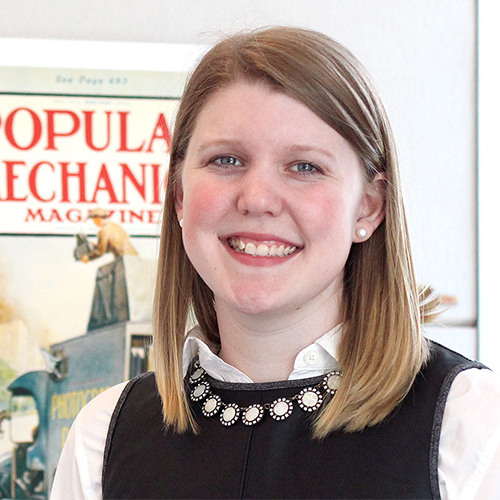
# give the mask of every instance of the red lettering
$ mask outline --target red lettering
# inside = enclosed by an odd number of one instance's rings
[[[38,185],[37,179],[38,171],[42,165],[47,165],[54,173],[55,169],[51,163],[43,161],[36,164],[32,169],[29,175],[29,187],[31,192],[36,199],[43,202],[48,202],[54,200],[55,196],[55,191],[52,191],[52,196],[49,198],[43,198],[39,193],[37,183]]]
[[[120,147],[117,151],[130,152],[135,152],[142,151],[144,146],[145,141],[142,142],[140,146],[134,149],[129,149],[128,144],[127,146],[128,140],[128,130],[127,119],[129,112],[117,112],[120,116]]]
[[[5,134],[9,143],[16,148],[22,150],[28,150],[34,147],[40,139],[42,131],[42,127],[41,122],[37,114],[33,111],[27,108],[17,108],[8,115],[5,125]],[[19,111],[26,111],[31,118],[32,124],[32,133],[31,142],[26,146],[20,145],[14,136],[14,119]],[[25,125],[23,125],[22,130],[25,130]]]
[[[25,220],[25,222],[36,221],[37,218],[39,218],[41,222],[46,222],[46,220],[43,215],[42,213],[42,209],[37,209],[35,213],[32,209],[28,208],[27,210],[27,214]]]
[[[111,111],[105,111],[107,118],[107,140],[104,146],[100,147],[96,146],[93,141],[93,119],[94,111],[83,111],[84,116],[85,128],[85,139],[87,146],[91,149],[95,151],[103,151],[109,146],[110,142],[110,123]]]
[[[97,181],[96,186],[92,200],[92,204],[97,202],[97,195],[99,191],[106,191],[108,194],[110,203],[119,203],[117,198],[108,172],[105,164],[102,164],[101,170]]]
[[[51,212],[51,214],[48,220],[48,222],[52,222],[55,221],[59,222],[63,222],[63,220],[56,209],[52,209]]]
[[[85,211],[76,208],[71,208],[66,211],[56,208],[27,208],[24,222],[57,223],[65,222],[78,223],[87,219],[91,210]],[[109,214],[110,219],[114,215],[119,218],[121,223],[133,224],[135,222],[154,224],[158,224],[161,213],[159,210],[142,210],[138,211],[126,210],[121,209],[117,211],[110,211]]]
[[[61,168],[61,173],[62,193],[61,202],[70,202],[69,196],[69,192],[68,181],[70,177],[74,177],[78,178],[79,182],[79,195],[78,202],[88,202],[85,196],[86,190],[85,173],[86,163],[77,163],[78,168],[78,172],[68,172],[69,162],[60,162]]]
[[[139,221],[143,222],[144,213],[142,210],[138,213],[131,210],[129,211],[130,217],[130,223],[133,223],[133,220],[134,218],[139,220]]]
[[[7,191],[5,200],[1,201],[24,201],[27,199],[27,195],[23,196],[16,196],[15,189],[15,181],[20,178],[15,171],[15,166],[21,166],[26,167],[25,162],[21,161],[4,161],[6,168],[6,183]]]
[[[151,138],[148,148],[145,152],[152,152],[152,146],[155,140],[160,139],[164,141],[167,148],[165,153],[169,153],[171,148],[171,134],[169,129],[164,114],[160,113]]]
[[[148,210],[148,216],[149,214],[148,222],[151,223],[157,224],[159,221],[159,216],[160,212],[156,210]]]
[[[78,130],[80,126],[80,120],[77,115],[73,111],[67,110],[44,110],[47,115],[47,145],[46,150],[57,150],[55,143],[55,137],[68,137],[75,134]],[[66,115],[70,117],[72,121],[72,126],[69,131],[61,132],[56,132],[55,127],[55,115],[59,115],[63,116]]]
[[[146,187],[145,165],[143,164],[140,165],[142,170],[142,183],[141,185],[130,169],[127,164],[123,163],[119,163],[122,169],[122,179],[123,199],[123,203],[128,203],[127,196],[127,192],[126,188],[127,184],[126,179],[130,180],[145,202],[146,200],[146,195],[145,191]]]
[[[159,204],[161,203],[160,198],[160,183],[159,178],[160,168],[160,164],[151,164],[153,177],[153,199],[152,203],[155,204]]]
[[[75,209],[71,209],[67,211],[66,218],[71,222],[75,223],[80,222],[83,220],[82,215],[80,210]]]

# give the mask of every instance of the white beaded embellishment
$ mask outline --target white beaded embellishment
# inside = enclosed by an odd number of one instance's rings
[[[326,376],[323,382],[323,387],[328,394],[334,395],[337,391],[340,385],[342,375],[340,371],[333,371]]]
[[[200,401],[204,399],[209,394],[210,390],[210,386],[207,381],[203,382],[202,382],[195,387],[192,391],[190,395],[191,399],[196,402],[196,401]]]
[[[246,408],[242,416],[242,421],[245,425],[250,426],[254,425],[261,421],[264,415],[264,407],[259,404],[254,404]]]
[[[219,419],[223,426],[233,426],[241,416],[241,420],[245,426],[255,425],[263,419],[266,409],[273,419],[279,421],[284,420],[292,414],[294,408],[293,401],[295,400],[300,408],[306,412],[313,412],[319,409],[325,400],[325,393],[334,396],[340,385],[342,375],[340,371],[334,371],[327,374],[316,386],[303,388],[299,393],[290,398],[279,398],[270,403],[263,404],[253,404],[247,407],[241,407],[234,403],[227,404],[223,402],[219,396],[211,392],[211,387],[205,371],[200,365],[198,360],[193,364],[193,371],[188,380],[194,387],[190,393],[190,398],[196,402],[200,402],[202,414],[207,417],[212,417],[220,412]]]
[[[226,426],[230,426],[234,424],[238,420],[240,413],[240,407],[233,403],[227,405],[221,413],[220,418],[222,425]]]
[[[206,373],[204,369],[198,366],[189,378],[189,382],[192,384],[204,380],[205,376]]]
[[[272,418],[276,420],[283,420],[289,417],[293,410],[293,405],[292,401],[286,398],[278,398],[272,403],[269,409],[269,412]]]
[[[202,411],[203,415],[207,417],[211,417],[217,414],[221,407],[222,403],[220,396],[213,394],[211,394],[205,401],[202,406]]]
[[[323,402],[323,397],[319,390],[315,388],[310,387],[302,390],[299,394],[297,398],[297,402],[301,409],[305,411],[310,412],[314,411],[320,408],[320,407]]]

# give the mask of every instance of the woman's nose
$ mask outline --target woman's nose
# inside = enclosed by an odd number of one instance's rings
[[[267,214],[273,216],[278,216],[282,209],[282,195],[280,188],[280,182],[279,175],[270,168],[254,168],[250,167],[245,173],[240,180],[241,182],[237,202],[237,207],[239,212],[246,215],[250,215],[259,216]]]

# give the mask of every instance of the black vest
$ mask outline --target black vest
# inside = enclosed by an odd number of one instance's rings
[[[381,424],[356,433],[334,432],[321,441],[311,439],[311,416],[297,407],[285,421],[275,421],[267,414],[260,423],[249,427],[240,421],[230,427],[222,426],[217,416],[210,418],[203,416],[198,402],[191,405],[201,430],[199,436],[188,433],[180,435],[163,429],[161,403],[153,374],[149,373],[131,381],[123,392],[111,420],[104,457],[103,472],[103,499],[110,499],[349,499],[440,499],[437,473],[439,440],[444,407],[451,383],[460,371],[483,366],[434,343],[431,360],[417,377],[407,397]],[[233,402],[243,407],[256,403],[269,403],[280,397],[292,397],[303,387],[310,386],[314,379],[263,384],[232,384],[211,380],[212,386],[225,403]]]

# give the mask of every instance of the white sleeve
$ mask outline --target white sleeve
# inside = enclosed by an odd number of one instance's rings
[[[488,370],[470,369],[460,373],[452,383],[445,408],[440,443],[438,472],[441,496],[443,500],[500,500],[500,376]]]
[[[50,500],[102,500],[102,494],[101,478],[104,450],[110,421],[118,400],[126,384],[126,381],[105,391],[91,401],[80,411],[71,428],[61,454],[51,491]]]

